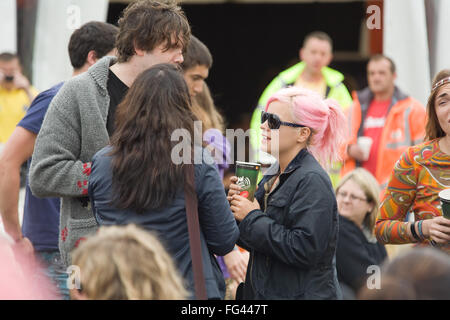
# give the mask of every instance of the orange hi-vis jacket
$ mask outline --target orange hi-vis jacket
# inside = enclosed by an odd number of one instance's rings
[[[384,188],[387,184],[396,162],[408,147],[421,143],[425,135],[426,115],[426,111],[423,105],[418,101],[411,97],[404,94],[395,86],[394,94],[391,101],[385,123],[380,140],[375,177],[379,183],[381,188]],[[364,123],[370,104],[373,99],[373,94],[368,87],[360,91],[352,93],[353,99],[353,103],[351,107],[347,109],[348,125],[350,131],[348,145],[356,144],[358,137],[363,135],[364,129]],[[344,160],[344,164],[341,170],[341,177],[362,164],[349,157],[347,151],[343,156]]]

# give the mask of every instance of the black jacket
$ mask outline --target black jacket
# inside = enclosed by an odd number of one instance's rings
[[[355,295],[364,283],[364,282],[372,273],[368,271],[368,267],[372,265],[379,265],[384,261],[387,256],[386,248],[375,239],[370,243],[361,229],[352,221],[340,215],[339,222],[339,240],[336,255],[336,264],[339,282],[344,285],[352,289]]]
[[[98,152],[93,158],[92,169],[89,181],[89,195],[96,220],[101,225],[124,225],[132,223],[157,234],[162,243],[173,258],[178,269],[186,281],[187,289],[194,293],[193,274],[183,188],[182,186],[171,204],[161,210],[150,210],[141,214],[128,210],[120,210],[110,206],[112,194],[111,184],[112,180],[111,163],[112,157],[107,154],[112,150],[109,146]],[[209,160],[194,166],[196,189],[198,201],[198,209],[200,224],[203,265],[203,270],[206,282],[206,288],[208,299],[223,299],[225,294],[225,284],[223,275],[214,254],[222,256],[232,251],[239,236],[239,231],[225,195],[222,182],[212,159],[207,152],[203,151],[203,160]]]
[[[312,155],[304,148],[291,162],[280,176],[280,183],[267,199],[268,206],[264,209],[264,183],[274,176],[265,176],[259,185],[255,196],[263,210],[253,210],[239,223],[240,235],[239,244],[251,252],[244,289],[244,299],[340,299],[341,295],[335,265],[335,254],[338,231],[338,219],[337,206],[332,186],[329,177]]]

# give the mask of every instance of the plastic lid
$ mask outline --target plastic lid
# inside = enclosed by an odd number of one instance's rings
[[[439,197],[444,200],[450,201],[450,189],[445,189],[440,192],[439,193]]]

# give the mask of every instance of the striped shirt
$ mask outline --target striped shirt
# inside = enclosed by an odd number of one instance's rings
[[[407,149],[396,163],[383,197],[379,214],[377,218],[375,230],[376,235],[380,242],[388,244],[404,244],[416,241],[407,235],[409,224],[406,220],[407,214],[410,210],[414,215],[416,221],[433,218],[442,215],[441,206],[438,195],[440,191],[450,187],[450,156],[441,151],[438,138]],[[430,239],[425,239],[419,245],[430,245]],[[450,244],[441,248],[450,254]]]

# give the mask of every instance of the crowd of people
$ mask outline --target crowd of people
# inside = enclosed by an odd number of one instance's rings
[[[0,242],[0,298],[17,299],[450,299],[450,220],[444,217],[439,192],[450,187],[450,70],[443,70],[434,77],[426,107],[396,86],[396,62],[381,53],[370,57],[367,66],[368,88],[350,93],[344,84],[344,74],[327,66],[332,62],[333,41],[325,32],[315,31],[306,36],[299,51],[300,62],[279,74],[262,93],[251,121],[251,148],[263,169],[253,201],[243,196],[237,177],[227,175],[232,169],[231,146],[225,135],[226,121],[216,106],[206,81],[214,60],[207,46],[193,35],[188,21],[178,4],[153,0],[141,0],[131,3],[123,12],[117,26],[95,21],[84,24],[73,33],[67,46],[74,76],[38,94],[23,74],[17,54],[0,53],[0,211],[6,235]],[[24,162],[29,171],[25,183],[26,192],[21,225],[18,201]],[[411,244],[411,249],[399,254],[386,245]],[[180,131],[184,139],[181,149],[173,134]],[[380,269],[379,279],[374,280],[370,270]],[[174,161],[174,153],[184,161]]]

